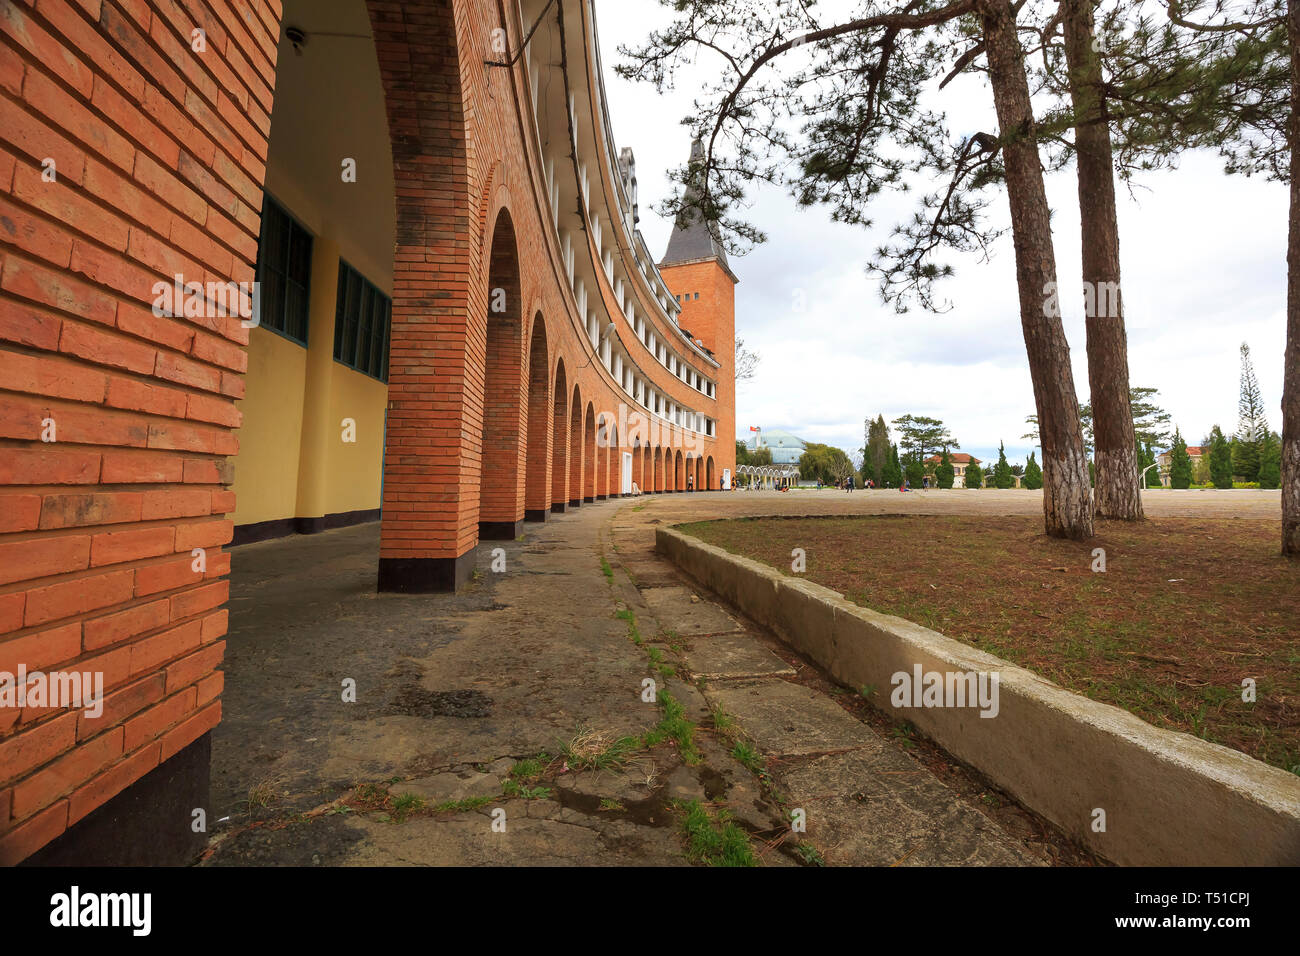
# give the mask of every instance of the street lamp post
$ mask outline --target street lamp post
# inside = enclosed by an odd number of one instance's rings
[[[1146,474],[1153,468],[1158,467],[1159,463],[1158,461],[1146,467],[1140,476],[1140,483],[1143,489],[1146,490]]]

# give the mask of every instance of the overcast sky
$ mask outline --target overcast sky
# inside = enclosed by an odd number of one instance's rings
[[[805,439],[839,446],[851,454],[863,445],[863,418],[883,413],[887,421],[907,413],[942,418],[964,450],[988,460],[1004,440],[1012,462],[1023,461],[1029,450],[1024,419],[1035,410],[1020,322],[1010,232],[997,245],[991,262],[949,256],[958,273],[940,288],[954,308],[941,316],[915,309],[901,317],[879,300],[877,280],[863,272],[868,255],[914,207],[918,193],[887,196],[876,207],[873,229],[831,223],[828,208],[799,209],[783,191],[758,189],[746,214],[770,239],[731,265],[738,276],[736,334],[762,356],[756,377],[738,388],[737,436],[749,438],[749,425],[787,429]],[[1224,175],[1216,154],[1186,156],[1177,171],[1145,175],[1134,198],[1119,186],[1119,227],[1132,384],[1154,387],[1191,445],[1218,423],[1229,433],[1236,428],[1240,342],[1250,343],[1271,427],[1280,430],[1285,293],[1287,189],[1281,184]],[[618,44],[640,45],[650,29],[669,23],[670,12],[653,0],[597,0],[598,26],[616,142],[635,151],[643,231],[652,253],[661,257],[672,228],[651,209],[673,190],[666,173],[689,157],[689,134],[679,121],[691,111],[693,83],[683,74],[676,90],[659,95],[647,84],[631,84],[614,74]],[[1077,189],[1072,169],[1048,178],[1058,275],[1064,290],[1079,287],[1080,265]],[[946,111],[954,131],[997,130],[990,95],[982,76],[957,80],[929,105]],[[1062,300],[1078,395],[1088,398],[1082,295],[1065,293]],[[1005,195],[991,209],[995,222],[1007,224]],[[702,55],[695,69],[716,76],[717,61]],[[801,314],[793,309],[800,294],[808,304]]]

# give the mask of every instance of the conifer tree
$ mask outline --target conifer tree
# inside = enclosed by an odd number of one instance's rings
[[[1209,452],[1211,481],[1217,489],[1231,489],[1233,481],[1233,465],[1230,445],[1217,423],[1211,431]]]
[[[946,446],[942,452],[940,462],[935,472],[936,479],[938,487],[944,489],[951,489],[955,481],[955,471],[949,450]]]
[[[1260,461],[1260,442],[1269,432],[1261,394],[1251,358],[1248,344],[1241,343],[1241,371],[1236,456],[1233,463],[1235,472],[1243,481],[1250,482],[1258,480]]]
[[[1042,485],[1042,472],[1040,467],[1036,460],[1035,454],[1031,451],[1026,465],[1023,480],[1024,487],[1033,490],[1041,489]]]
[[[1005,453],[1005,447],[1004,442],[1000,444],[999,458],[993,470],[993,484],[1000,489],[1008,489],[1014,486],[1014,475]]]
[[[1180,431],[1176,430],[1170,457],[1170,487],[1177,489],[1189,489],[1192,483],[1194,469],[1186,444],[1181,435]]]

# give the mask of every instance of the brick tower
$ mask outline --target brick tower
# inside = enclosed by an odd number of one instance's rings
[[[718,240],[716,226],[703,220],[698,212],[690,212],[678,218],[659,268],[666,284],[681,304],[679,326],[704,346],[720,364],[717,383],[717,472],[712,483],[715,489],[724,468],[735,474],[735,287],[739,280],[731,269],[724,248]],[[704,160],[703,147],[698,140],[693,143],[690,160],[693,165]],[[691,197],[695,187],[688,184],[686,196]]]

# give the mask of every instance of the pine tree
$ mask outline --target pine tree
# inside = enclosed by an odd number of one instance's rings
[[[1258,480],[1260,461],[1260,442],[1269,432],[1262,397],[1251,359],[1249,345],[1243,342],[1241,346],[1241,370],[1238,425],[1237,436],[1238,441],[1237,455],[1234,459],[1234,469],[1243,481],[1252,482]]]
[[[1193,475],[1193,466],[1186,444],[1178,430],[1176,430],[1170,458],[1170,486],[1175,489],[1187,489],[1191,486]]]
[[[875,420],[868,419],[864,452],[863,471],[864,479],[872,479],[878,487],[884,486],[891,455],[891,448],[888,429],[882,414]]]
[[[1042,472],[1040,467],[1036,460],[1035,454],[1031,452],[1026,465],[1023,480],[1024,487],[1033,490],[1041,489],[1043,482]]]
[[[951,182],[923,197],[919,208],[872,257],[869,268],[880,277],[882,298],[903,310],[915,301],[940,311],[933,284],[954,271],[942,255],[985,249],[992,237],[984,215],[995,191],[1007,197],[1019,312],[1045,456],[1044,527],[1050,536],[1080,540],[1093,537],[1093,501],[1088,489],[1070,350],[1060,312],[1044,308],[1044,295],[1057,285],[1051,216],[1018,15],[1023,4],[1007,0],[864,4],[841,23],[822,22],[806,0],[766,0],[760,3],[721,3],[716,0],[673,0],[676,19],[637,49],[622,48],[621,76],[649,81],[659,89],[671,84],[678,69],[701,55],[721,57],[720,79],[699,91],[688,126],[704,146],[703,155],[675,176],[681,185],[700,180],[698,190],[681,189],[660,207],[667,216],[698,211],[706,221],[719,223],[724,240],[733,246],[763,239],[762,232],[733,214],[754,182],[787,185],[800,206],[828,205],[835,221],[868,225],[876,208],[869,200],[888,190],[912,188],[913,173],[930,170]],[[975,131],[953,143],[942,115],[930,112],[921,101],[949,67],[953,33],[972,41],[956,73],[980,56],[998,123],[996,132]]]
[[[882,486],[890,488],[897,488],[902,486],[902,470],[899,459],[897,444],[891,444],[887,461],[882,474],[883,479]]]
[[[965,474],[965,487],[970,488],[983,488],[984,473],[979,464],[973,458],[967,466]]]
[[[938,487],[944,489],[951,489],[955,481],[955,471],[949,451],[946,446],[942,452],[940,461],[935,473]]]
[[[1014,476],[1005,453],[1005,447],[1004,442],[1000,444],[999,458],[993,470],[993,478],[995,487],[1002,489],[1008,489],[1014,486]]]
[[[1258,480],[1261,489],[1275,489],[1280,488],[1281,480],[1281,445],[1278,436],[1271,432],[1266,432],[1260,443]]]
[[[1211,431],[1210,439],[1209,462],[1211,481],[1215,488],[1222,489],[1231,489],[1233,480],[1233,465],[1230,445],[1217,423]]]

